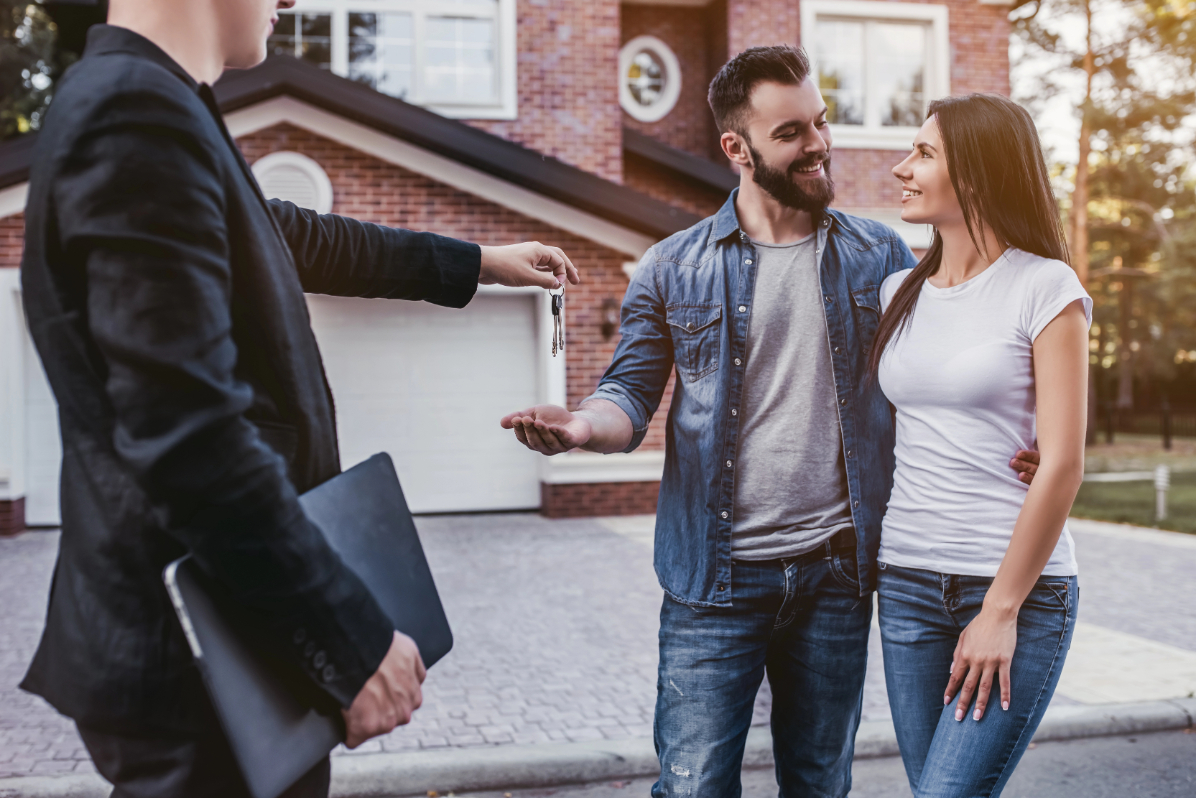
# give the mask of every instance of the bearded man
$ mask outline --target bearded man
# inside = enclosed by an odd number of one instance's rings
[[[748,49],[727,63],[712,81],[708,96],[726,156],[740,168],[740,184],[717,214],[651,248],[639,263],[624,298],[619,348],[597,389],[575,412],[545,405],[514,413],[501,420],[526,446],[549,456],[576,448],[605,453],[633,450],[641,443],[674,366],[678,375],[668,416],[667,450],[657,515],[655,565],[663,590],[655,733],[662,771],[652,795],[738,796],[742,758],[756,694],[767,671],[773,697],[771,728],[781,796],[845,796],[849,792],[854,739],[860,718],[881,522],[892,484],[894,436],[889,404],[867,372],[867,357],[880,317],[878,288],[889,274],[915,266],[915,257],[895,232],[882,224],[834,211],[827,108],[800,47],[777,46]],[[1020,452],[1013,468],[1030,473],[1034,455]]]

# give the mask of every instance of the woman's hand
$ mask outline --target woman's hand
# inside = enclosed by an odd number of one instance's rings
[[[1002,708],[1008,710],[1010,702],[1010,667],[1017,641],[1017,613],[993,610],[986,606],[980,613],[961,633],[954,655],[950,678],[944,697],[944,704],[949,703],[962,685],[955,714],[956,721],[962,721],[974,694],[977,702],[972,718],[977,721],[982,718],[988,703],[994,677],[998,677]]]

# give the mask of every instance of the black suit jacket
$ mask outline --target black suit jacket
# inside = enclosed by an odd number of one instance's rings
[[[360,581],[342,564],[297,504],[297,495],[340,472],[333,408],[303,293],[424,300],[452,307],[465,306],[476,291],[481,258],[478,246],[430,234],[395,230],[265,199],[222,121],[209,86],[197,84],[160,48],[126,28],[95,26],[83,57],[64,77],[39,137],[28,198],[22,281],[27,321],[59,406],[62,441],[62,535],[45,632],[23,686],[86,726],[101,729],[196,729],[203,699],[195,667],[161,579],[163,566],[187,552],[229,589],[283,669],[292,668],[314,702],[347,707],[389,649],[392,627]]]

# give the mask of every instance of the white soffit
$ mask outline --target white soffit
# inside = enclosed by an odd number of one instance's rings
[[[0,218],[11,216],[23,212],[27,203],[28,191],[28,182],[25,182],[0,190]]]
[[[287,122],[367,154],[492,202],[529,217],[623,253],[639,257],[654,243],[655,239],[432,152],[293,98],[282,96],[225,115],[225,122],[231,134],[238,137],[259,131],[279,123]]]

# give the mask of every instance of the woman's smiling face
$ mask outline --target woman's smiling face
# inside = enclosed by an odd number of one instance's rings
[[[954,224],[962,224],[964,219],[962,210],[950,178],[943,144],[936,118],[932,116],[926,120],[916,136],[913,149],[909,156],[893,168],[892,172],[902,183],[902,204],[901,217],[904,222],[916,224],[928,224],[938,227]]]

